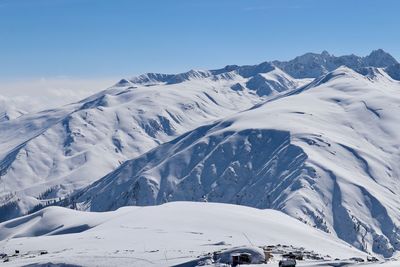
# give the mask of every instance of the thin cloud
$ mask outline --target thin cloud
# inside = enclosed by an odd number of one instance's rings
[[[113,78],[85,79],[65,77],[54,77],[52,78],[41,78],[19,81],[0,81],[0,95],[3,99],[7,99],[16,106],[31,112],[49,108],[52,108],[78,101],[97,92],[107,88],[116,83],[119,79]]]

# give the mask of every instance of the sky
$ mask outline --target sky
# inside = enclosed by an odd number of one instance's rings
[[[67,90],[78,90],[80,86],[91,90],[108,85],[113,81],[147,72],[177,73],[193,69],[208,69],[219,68],[229,64],[254,64],[273,59],[286,60],[307,52],[319,52],[326,50],[336,55],[349,54],[367,55],[373,49],[382,48],[392,54],[395,58],[400,59],[400,32],[397,27],[400,23],[400,1],[394,0],[198,0],[0,0],[0,94],[11,95],[26,90],[36,90],[43,83]]]

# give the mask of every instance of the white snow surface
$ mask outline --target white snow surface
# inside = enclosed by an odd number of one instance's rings
[[[366,255],[342,241],[275,210],[263,210],[235,205],[212,203],[176,202],[158,206],[144,207],[124,207],[112,212],[100,213],[75,211],[57,207],[49,207],[30,215],[11,220],[0,224],[0,237],[3,251],[11,255],[16,248],[22,256],[10,258],[10,262],[2,265],[7,266],[18,266],[51,262],[87,266],[169,266],[194,260],[199,256],[225,248],[263,246],[267,245],[286,244],[304,248],[324,255],[328,254],[334,258],[346,259],[352,257],[366,257]],[[40,250],[46,250],[48,254],[38,255]]]

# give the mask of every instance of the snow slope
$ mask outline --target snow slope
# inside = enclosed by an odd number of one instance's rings
[[[47,110],[14,119],[0,122],[0,206],[0,221],[24,214],[36,206],[47,204],[64,197],[76,190],[83,187],[100,178],[117,167],[124,161],[142,154],[164,142],[199,126],[251,107],[270,96],[286,90],[293,90],[310,80],[296,80],[269,64],[265,63],[255,66],[241,67],[239,71],[228,67],[217,71],[191,71],[187,73],[173,75],[167,82],[155,81],[150,74],[144,75],[149,79],[144,82],[144,76],[121,81],[113,87],[78,102],[56,109]],[[263,77],[250,88],[245,87],[257,74]],[[238,83],[244,85],[237,88]]]
[[[50,262],[57,263],[75,264],[85,266],[169,266],[193,260],[202,255],[225,248],[240,246],[261,246],[283,244],[296,246],[335,258],[346,259],[352,257],[366,257],[366,255],[338,239],[304,224],[280,212],[272,210],[262,210],[241,206],[211,203],[175,202],[159,206],[147,207],[125,207],[113,212],[103,213],[89,213],[69,210],[64,208],[50,207],[29,215],[0,224],[0,238],[5,253],[12,254],[15,249],[20,250],[21,257],[12,258],[3,266],[17,266]],[[48,254],[39,256],[39,250],[47,250]]]
[[[102,211],[113,210],[126,205],[151,205],[180,200],[232,203],[261,208],[277,209],[340,238],[362,250],[391,257],[395,250],[400,250],[400,187],[399,183],[400,139],[400,83],[392,79],[381,69],[372,69],[364,76],[346,67],[342,67],[317,79],[307,86],[273,98],[249,110],[235,114],[215,123],[200,127],[123,164],[116,170],[91,185],[75,196],[78,207],[85,210]]]

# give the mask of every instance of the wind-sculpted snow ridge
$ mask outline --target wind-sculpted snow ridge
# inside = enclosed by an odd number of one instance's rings
[[[310,81],[295,79],[271,65],[260,64],[256,67],[246,67],[241,70],[242,75],[227,71],[236,68],[228,67],[223,71],[191,71],[173,76],[163,75],[146,75],[146,80],[142,77],[143,84],[135,84],[131,81],[122,81],[115,86],[75,103],[59,108],[26,115],[10,120],[3,119],[0,123],[0,221],[6,220],[60,200],[73,192],[90,184],[116,168],[126,160],[136,157],[159,145],[201,125],[210,123],[231,114],[247,109],[264,100],[283,91],[292,90]],[[164,84],[146,85],[157,79],[166,79]],[[257,75],[262,75],[262,79],[255,83],[250,81]]]
[[[102,213],[82,212],[56,207],[50,207],[30,215],[5,222],[0,224],[0,244],[3,253],[13,254],[15,249],[20,250],[20,255],[11,258],[7,266],[26,266],[33,263],[39,264],[49,262],[71,264],[82,266],[170,266],[198,259],[198,257],[221,250],[244,246],[260,250],[257,246],[278,245],[292,246],[305,249],[331,259],[357,257],[366,258],[366,254],[350,246],[341,240],[304,224],[280,212],[272,210],[262,210],[241,206],[211,203],[175,202],[158,206],[146,207],[125,207],[113,212]],[[39,252],[45,250],[47,254],[39,256]]]
[[[362,75],[346,67],[342,67],[316,80],[310,85],[269,100],[255,108],[228,117],[216,123],[200,127],[123,164],[117,169],[79,193],[75,199],[79,208],[94,211],[108,211],[127,205],[151,205],[180,200],[221,202],[280,210],[306,223],[338,237],[362,250],[389,257],[400,248],[400,185],[399,181],[400,141],[400,83],[392,79],[380,69],[375,69],[373,77]]]

